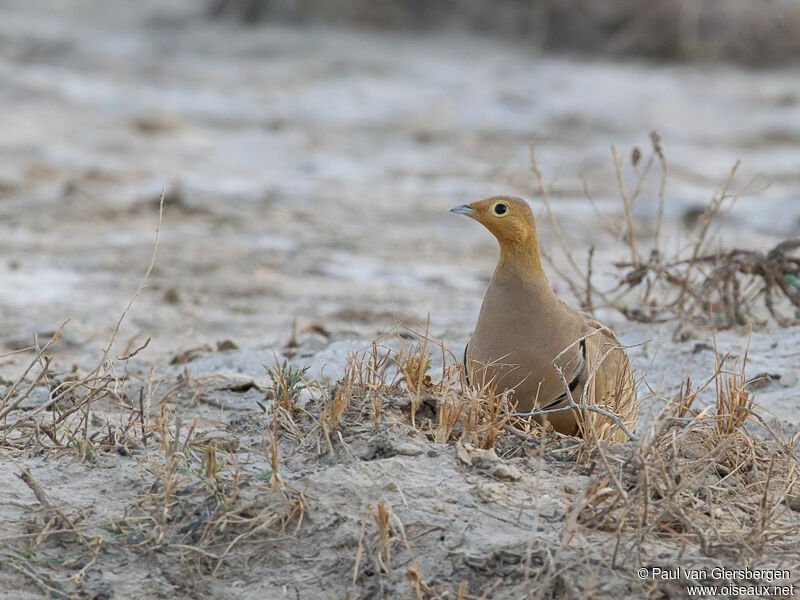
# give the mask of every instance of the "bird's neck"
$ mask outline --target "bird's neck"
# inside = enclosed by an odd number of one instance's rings
[[[501,279],[518,280],[542,284],[549,287],[546,276],[542,267],[538,243],[535,237],[522,244],[501,244],[500,257],[495,272],[495,276]]]

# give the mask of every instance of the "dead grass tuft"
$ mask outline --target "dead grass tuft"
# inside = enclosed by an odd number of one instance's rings
[[[627,445],[622,455],[608,456],[600,445],[591,450],[592,460],[603,466],[602,474],[594,478],[574,507],[573,514],[583,526],[613,532],[617,538],[614,565],[631,555],[642,561],[644,543],[660,539],[697,543],[707,556],[726,556],[764,550],[769,543],[773,551],[798,533],[798,524],[786,502],[796,494],[797,464],[791,445],[774,434],[759,415],[753,395],[746,390],[745,359],[739,371],[726,371],[721,361],[707,382],[693,392],[690,380],[685,381],[676,397],[635,443]],[[713,403],[705,407],[694,407],[701,391],[714,390]]]
[[[161,449],[161,457],[151,461],[151,472],[155,478],[148,492],[131,506],[124,517],[114,518],[112,526],[114,533],[139,548],[154,548],[177,555],[182,565],[204,576],[217,576],[240,546],[251,544],[262,546],[279,541],[293,522],[299,528],[308,507],[304,494],[283,480],[279,474],[279,453],[274,432],[269,429],[270,446],[264,449],[272,469],[266,477],[244,476],[232,451],[222,452],[213,441],[205,445],[202,452],[194,442],[202,436],[196,433],[197,420],[185,429],[179,417],[175,417],[173,426],[168,426],[169,414],[164,410],[154,433]]]
[[[402,345],[399,351],[393,353],[393,359],[401,375],[399,382],[404,384],[411,399],[411,415],[412,425],[415,425],[416,415],[423,397],[423,392],[431,386],[431,378],[428,374],[432,357],[428,350],[429,334],[429,322],[421,342],[409,348],[406,344]]]
[[[349,406],[354,394],[354,376],[355,378],[354,366],[348,365],[343,376],[330,390],[328,396],[328,401],[323,404],[321,419],[322,425],[327,437],[338,427]]]
[[[766,315],[783,327],[795,324],[800,313],[800,239],[785,240],[768,251],[743,248],[719,249],[720,232],[738,198],[756,193],[750,182],[742,192],[732,190],[740,162],[733,166],[718,192],[692,222],[681,239],[670,241],[677,250],[668,252],[663,225],[664,197],[668,165],[659,134],[652,132],[650,153],[645,159],[636,148],[632,160],[635,175],[632,187],[627,184],[620,158],[612,146],[612,159],[617,179],[624,218],[621,230],[611,232],[626,242],[629,258],[615,262],[618,282],[612,288],[599,290],[592,281],[592,247],[586,269],[581,268],[565,239],[551,206],[549,191],[531,148],[531,164],[549,218],[570,268],[562,277],[585,311],[593,312],[599,308],[613,308],[631,320],[650,323],[676,320],[681,324],[675,336],[683,338],[691,335],[691,326],[713,326],[720,330],[743,325],[764,325]],[[657,223],[651,235],[640,235],[634,215],[634,207],[642,198],[656,166],[660,167],[656,198],[650,199],[658,208]],[[597,211],[596,206],[587,188],[586,196]],[[544,252],[543,257],[552,262],[552,258]]]
[[[479,448],[487,449],[494,448],[499,436],[505,434],[505,426],[509,424],[512,418],[513,408],[510,404],[507,393],[498,394],[492,385],[482,389],[469,388],[465,390],[464,397],[465,405],[463,423],[463,430],[460,437],[462,441],[468,442]]]

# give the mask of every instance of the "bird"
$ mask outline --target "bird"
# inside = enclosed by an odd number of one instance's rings
[[[516,414],[546,411],[535,416],[540,423],[549,422],[555,431],[567,435],[623,442],[635,434],[639,411],[633,371],[626,353],[614,333],[597,320],[573,308],[558,297],[551,287],[542,266],[536,223],[532,209],[524,199],[510,196],[494,196],[452,208],[451,212],[469,217],[479,222],[494,235],[500,246],[499,260],[486,290],[473,335],[464,349],[464,365],[468,382],[475,387],[492,386],[496,392],[507,392]],[[596,411],[570,409],[569,394],[576,404],[597,407]],[[628,431],[624,431],[608,414],[615,415]]]

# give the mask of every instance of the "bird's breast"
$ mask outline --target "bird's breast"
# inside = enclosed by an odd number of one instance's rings
[[[545,293],[531,293],[520,287],[509,287],[490,286],[484,299],[474,334],[469,344],[467,360],[473,383],[479,387],[491,382],[499,392],[512,388],[519,410],[527,410],[563,393],[562,384],[553,366],[553,359],[582,335],[573,315],[564,314],[562,304],[551,291],[552,299]],[[563,357],[567,360],[580,351],[577,345]]]

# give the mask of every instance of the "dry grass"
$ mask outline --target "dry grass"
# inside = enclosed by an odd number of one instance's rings
[[[674,398],[665,399],[667,409],[619,452],[611,453],[601,440],[608,437],[597,432],[570,449],[578,464],[593,464],[598,473],[572,506],[566,532],[576,528],[604,531],[616,537],[615,551],[609,559],[613,567],[632,559],[644,562],[650,544],[697,544],[707,556],[743,556],[766,552],[768,547],[788,552],[800,532],[792,507],[797,505],[797,462],[790,442],[780,439],[767,427],[747,386],[746,355],[739,367],[728,369],[723,358],[699,388],[686,378]],[[420,409],[414,422],[407,413],[409,427],[434,442],[478,448],[519,448],[512,440],[538,441],[535,446],[543,449],[548,435],[529,420],[513,419],[505,397],[493,393],[491,387],[458,389],[464,375],[450,370],[450,377],[429,384],[432,401],[423,399],[420,406],[432,406],[431,415]],[[376,563],[391,570],[391,536],[386,509],[380,505],[370,513],[378,529],[375,545]],[[426,584],[415,563],[406,575],[417,597],[463,597],[465,587],[449,596]],[[531,594],[564,584],[557,571],[544,570],[528,581]],[[700,398],[713,392],[711,403],[699,407]],[[570,548],[572,534],[566,534],[564,552]],[[383,391],[389,397],[393,392],[388,388]]]
[[[575,554],[584,536],[601,534],[613,543],[605,556],[584,558],[618,569],[624,564],[648,562],[659,548],[695,547],[706,557],[744,557],[789,552],[800,535],[793,507],[798,507],[797,462],[790,444],[767,430],[747,385],[746,358],[734,369],[722,358],[699,387],[686,379],[661,416],[640,431],[637,439],[613,449],[593,436],[570,440],[541,428],[533,419],[514,417],[506,395],[494,393],[491,384],[464,388],[463,365],[427,332],[425,337],[394,349],[377,341],[348,358],[348,367],[339,382],[327,390],[312,380],[304,383],[321,398],[304,406],[281,406],[276,397],[266,414],[260,413],[263,473],[253,475],[240,464],[243,455],[222,439],[205,435],[203,421],[183,422],[162,398],[175,397],[172,387],[161,391],[150,381],[142,397],[153,396],[158,410],[141,412],[137,402],[130,402],[126,444],[152,447],[144,472],[148,485],[124,513],[113,518],[104,537],[89,536],[82,528],[82,513],[61,503],[40,486],[41,520],[28,526],[17,548],[28,548],[30,558],[15,557],[10,563],[41,588],[59,590],[36,558],[51,544],[69,544],[89,571],[103,556],[102,548],[122,548],[142,556],[155,552],[201,597],[208,582],[241,573],[244,565],[290,551],[297,544],[322,544],[318,536],[329,535],[305,515],[322,500],[297,488],[285,463],[306,452],[312,464],[347,464],[363,470],[363,455],[354,447],[360,438],[400,431],[410,439],[446,445],[454,457],[468,455],[459,468],[488,477],[527,477],[520,462],[515,470],[492,468],[512,455],[539,461],[530,476],[538,478],[557,465],[589,473],[587,486],[568,497],[572,506],[553,537],[562,541],[546,551],[529,544],[527,556],[507,567],[513,575],[499,576],[489,567],[477,573],[453,560],[450,580],[430,576],[442,566],[430,563],[431,546],[423,540],[430,528],[413,509],[419,499],[407,492],[391,503],[387,498],[364,503],[359,536],[348,559],[326,575],[362,590],[402,590],[414,599],[486,598],[511,581],[523,598],[557,594],[573,585],[566,573],[584,560]],[[409,374],[419,373],[421,347],[429,358],[439,348],[447,359],[439,376],[417,388],[408,389]],[[101,453],[107,440],[96,437]],[[415,515],[408,525],[400,515]],[[376,490],[385,487],[375,476]]]
[[[328,401],[323,404],[321,419],[322,425],[328,439],[331,434],[339,425],[349,406],[354,394],[354,374],[353,367],[348,365],[343,376],[330,390],[328,397]]]
[[[612,148],[612,157],[617,179],[624,218],[622,230],[614,233],[628,244],[628,258],[615,263],[618,273],[618,283],[609,289],[597,289],[592,280],[592,260],[594,249],[590,249],[586,269],[580,266],[564,236],[552,209],[549,191],[531,148],[531,163],[548,216],[570,268],[569,273],[562,276],[583,309],[591,313],[600,308],[612,308],[632,320],[650,323],[673,321],[680,323],[675,337],[682,338],[692,335],[692,325],[724,329],[745,325],[759,326],[765,324],[767,315],[781,326],[794,325],[800,312],[800,254],[800,240],[786,240],[766,252],[754,249],[718,249],[720,232],[737,198],[754,192],[748,189],[736,192],[732,190],[739,163],[735,164],[721,187],[677,244],[675,252],[667,252],[663,226],[664,193],[668,166],[659,136],[654,131],[651,135],[651,150],[645,159],[637,147],[631,158],[635,171],[633,191],[629,192],[616,149]],[[636,203],[641,200],[648,180],[656,175],[656,166],[660,167],[656,198],[651,198],[658,208],[658,218],[651,235],[639,235],[633,214]],[[587,199],[594,205],[591,194],[586,190]],[[543,257],[552,262],[552,257],[545,253]]]
[[[529,434],[537,428],[552,429],[543,417],[557,409],[517,414],[510,391],[498,392],[495,380],[486,378],[487,369],[479,371],[485,375],[471,384],[467,382],[463,365],[458,357],[431,335],[428,324],[423,332],[406,332],[419,340],[413,343],[403,342],[397,349],[373,341],[365,351],[349,354],[343,376],[329,389],[320,405],[319,430],[323,431],[329,451],[333,452],[332,432],[341,427],[347,413],[356,418],[369,412],[377,430],[384,419],[392,422],[409,420],[409,427],[437,443],[451,443],[459,441],[484,449],[494,448],[500,435]],[[567,383],[562,382],[572,401],[566,410],[574,410],[581,415],[582,431],[592,433],[587,437],[597,442],[605,440],[622,441],[637,438],[629,428],[635,425],[638,415],[638,406],[634,401],[621,407],[605,407],[597,404],[587,389],[582,398],[573,398]],[[438,348],[441,352],[443,369],[435,381],[429,372],[433,351]],[[603,361],[622,348],[614,346],[606,349],[589,377],[590,384]],[[620,375],[620,396],[635,383],[626,371]],[[383,409],[390,399],[395,407],[403,407],[401,414]],[[559,369],[556,358],[554,368]],[[408,402],[400,399],[404,394]]]
[[[36,445],[42,444],[42,433],[48,440],[43,444],[53,452],[72,447],[80,459],[85,462],[91,462],[100,445],[88,435],[94,401],[101,397],[110,396],[122,404],[129,402],[125,389],[128,382],[127,362],[149,344],[149,339],[137,348],[133,348],[134,340],[130,341],[122,354],[114,358],[111,353],[123,322],[143,289],[154,267],[157,254],[164,207],[164,193],[159,200],[158,224],[150,263],[138,287],[117,321],[109,340],[95,368],[82,377],[70,377],[58,382],[50,373],[51,359],[45,355],[60,337],[68,321],[64,322],[44,346],[39,346],[38,339],[34,337],[34,358],[8,390],[0,402],[1,432],[0,447],[18,449],[27,446],[34,437]],[[30,395],[41,383],[50,387],[50,399],[8,424],[7,419]],[[34,417],[45,411],[49,411],[51,416],[47,423],[35,421]],[[23,390],[23,384],[38,365],[38,371]],[[123,375],[117,374],[117,362],[124,364]],[[132,424],[132,419],[120,436],[125,437]]]
[[[400,382],[404,383],[411,399],[411,416],[413,424],[426,387],[430,387],[431,379],[428,373],[431,357],[427,350],[427,335],[421,344],[409,348],[404,344],[396,354],[395,361],[402,376]]]
[[[460,439],[470,443],[479,448],[489,449],[494,447],[499,436],[504,434],[505,426],[509,424],[512,418],[512,412],[507,395],[497,393],[493,387],[489,387],[480,390],[472,388],[465,390],[464,399],[465,405],[462,430]]]
[[[359,389],[363,391],[366,399],[372,407],[372,417],[377,428],[380,424],[382,415],[382,410],[386,389],[391,386],[387,383],[387,371],[391,363],[391,354],[387,352],[381,352],[376,341],[373,341],[367,351],[361,354],[354,353],[349,356],[347,361],[350,369],[358,377],[357,384]]]
[[[305,379],[305,371],[277,361],[272,371],[272,402],[242,420],[244,429],[189,416],[179,399],[196,400],[200,383],[187,373],[173,381],[128,369],[128,362],[148,344],[132,341],[115,362],[107,349],[99,371],[61,376],[52,372],[49,353],[62,330],[41,347],[37,340],[23,375],[8,386],[0,406],[3,454],[18,471],[37,504],[23,520],[7,524],[15,533],[0,539],[0,558],[43,593],[94,597],[83,588],[93,570],[123,556],[125,565],[141,563],[150,571],[170,573],[192,597],[213,597],[214,585],[259,571],[290,574],[319,547],[330,551],[336,561],[313,573],[348,593],[448,600],[493,597],[510,586],[516,597],[592,596],[573,573],[605,573],[616,582],[625,564],[654,564],[665,550],[734,561],[791,556],[800,538],[796,439],[784,439],[766,425],[747,382],[747,354],[737,366],[723,355],[699,386],[686,378],[661,415],[638,431],[625,432],[626,420],[585,398],[572,398],[572,408],[584,414],[585,438],[565,438],[541,426],[533,416],[517,417],[507,394],[497,392],[491,380],[467,384],[461,360],[432,336],[429,323],[422,332],[404,331],[399,346],[382,337],[350,356],[338,382],[331,386]],[[111,459],[136,463],[140,484],[113,516],[98,516],[47,488],[22,461],[30,453],[39,453],[49,462],[61,456],[77,457],[88,471]],[[459,550],[469,529],[459,522],[462,513],[470,515],[468,525],[492,518],[532,534],[526,548],[486,546],[486,556],[471,556]],[[426,497],[412,477],[399,481],[396,468],[408,469],[434,455],[439,481],[462,483],[452,506]],[[539,485],[577,474],[586,485],[541,504],[570,506],[563,519],[539,520]],[[21,402],[45,387],[48,391],[47,409],[19,410]],[[92,417],[99,402],[120,415],[115,424]],[[332,472],[338,477],[327,489],[331,498],[317,495],[316,482]],[[442,372],[431,371],[432,358],[441,354]],[[372,486],[354,485],[354,473],[362,474]],[[629,442],[612,446],[606,442],[619,433]],[[342,535],[354,522],[358,536]],[[520,524],[533,512],[537,521]]]
[[[739,371],[726,371],[719,362],[715,373],[699,390],[691,391],[691,383],[686,380],[674,402],[642,433],[641,439],[627,449],[623,456],[610,459],[599,446],[591,452],[605,465],[604,474],[595,478],[574,507],[575,518],[585,526],[615,532],[618,547],[612,562],[627,560],[622,556],[631,553],[642,562],[645,542],[656,540],[685,540],[697,543],[708,556],[764,552],[771,543],[773,552],[800,532],[786,500],[797,493],[797,461],[791,445],[774,434],[759,415],[753,396],[746,389],[743,364]],[[713,384],[713,403],[703,408],[694,407],[699,392]]]
[[[150,339],[137,346],[134,338],[116,358],[111,353],[123,322],[143,288],[155,264],[164,205],[163,195],[160,201],[159,220],[151,262],[139,286],[117,322],[96,367],[84,375],[60,376],[52,373],[49,353],[67,325],[66,321],[42,347],[34,337],[33,359],[0,399],[0,448],[8,460],[15,461],[10,453],[34,449],[56,458],[73,452],[80,461],[92,465],[100,453],[112,451],[126,457],[156,441],[159,452],[148,460],[147,469],[154,479],[151,486],[128,510],[126,515],[112,519],[106,527],[117,540],[124,540],[128,547],[174,552],[181,564],[200,574],[216,576],[237,547],[262,533],[259,544],[283,533],[291,522],[302,524],[306,501],[302,493],[279,479],[277,472],[278,456],[276,436],[271,435],[273,472],[268,486],[243,485],[244,481],[231,448],[220,450],[215,442],[207,443],[195,420],[186,428],[178,415],[173,418],[170,403],[181,390],[191,391],[193,383],[187,374],[175,384],[160,392],[162,383],[153,380],[153,369],[143,381],[127,371],[129,361],[148,346]],[[19,464],[22,479],[42,505],[44,521],[31,521],[21,539],[25,551],[11,559],[15,568],[48,594],[65,598],[64,585],[43,574],[36,562],[37,550],[53,537],[63,544],[72,536],[83,549],[77,559],[82,565],[66,582],[82,586],[84,574],[93,567],[103,546],[114,543],[102,537],[88,537],[82,529],[83,514],[70,509],[68,503],[55,501],[29,470]],[[277,407],[286,413],[293,413],[302,374],[277,366],[272,372]],[[93,406],[100,401],[121,411],[124,416],[118,426],[94,419]],[[49,391],[49,400],[20,415],[19,407],[44,385]]]
[[[205,576],[217,576],[240,546],[251,543],[263,546],[282,537],[291,523],[300,528],[306,511],[306,500],[303,493],[282,480],[278,472],[279,454],[275,434],[271,430],[268,459],[272,467],[266,478],[268,483],[245,482],[234,454],[230,451],[222,452],[212,443],[206,445],[203,453],[192,448],[197,422],[193,423],[183,435],[180,419],[176,418],[174,427],[167,427],[167,418],[161,418],[157,435],[162,453],[162,459],[151,461],[154,482],[148,493],[138,500],[126,516],[113,520],[113,531],[143,549],[153,547],[162,552],[174,552],[185,567]]]

